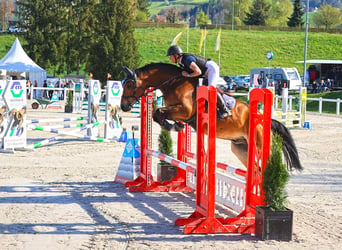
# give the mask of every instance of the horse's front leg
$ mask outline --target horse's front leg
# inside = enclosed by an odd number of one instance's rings
[[[173,111],[172,110],[174,109],[170,108],[164,107],[156,110],[153,114],[153,120],[159,124],[164,128],[169,131],[173,130],[179,132],[182,128],[183,130],[184,126],[183,124],[178,122],[171,123],[167,120],[173,120],[171,115]]]

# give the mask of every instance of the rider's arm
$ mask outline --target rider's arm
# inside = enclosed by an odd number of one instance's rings
[[[182,75],[185,77],[196,77],[202,74],[201,70],[197,65],[195,62],[191,62],[190,67],[190,69],[194,72],[190,73],[189,73],[185,71],[182,72]]]
[[[191,73],[189,77],[196,77],[201,75],[202,73],[201,69],[198,67],[196,63],[192,62],[190,65],[190,69],[194,70],[193,71],[193,73]]]
[[[196,63],[196,59],[192,56],[188,56],[187,58],[186,56],[185,64],[186,68],[190,69],[192,71],[190,71],[191,73],[184,71],[182,73],[183,76],[186,77],[196,77],[201,75],[202,73],[201,69],[200,69]]]

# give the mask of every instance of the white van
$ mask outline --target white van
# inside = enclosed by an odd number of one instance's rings
[[[296,68],[290,68],[267,67],[263,68],[253,69],[250,72],[250,87],[265,87],[270,86],[281,87],[286,87],[290,90],[299,90],[302,85],[302,81],[298,72]]]

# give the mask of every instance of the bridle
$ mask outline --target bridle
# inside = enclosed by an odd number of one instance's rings
[[[135,99],[135,101],[134,103],[138,101],[140,97],[137,97],[136,92],[137,94],[137,89],[139,88],[143,89],[143,94],[145,91],[145,89],[141,87],[142,86],[137,87],[137,82],[136,77],[133,79],[128,79],[126,78],[123,82],[123,86],[127,88],[133,88],[133,94],[129,96],[122,95],[121,99],[122,98],[127,99],[131,98]],[[133,104],[130,104],[130,106],[133,106]]]
[[[140,97],[145,96],[148,94],[146,93],[152,92],[158,88],[152,88],[151,88],[146,91],[146,89],[141,86],[137,86],[137,77],[135,73],[136,72],[132,72],[135,74],[131,74],[131,77],[127,76],[125,80],[124,78],[123,85],[124,87],[129,88],[133,88],[133,92],[132,95],[127,96],[123,95],[122,96],[121,98],[127,99],[131,98],[135,99],[135,102],[133,103],[130,103],[131,108],[132,107],[134,103],[135,103],[139,101]],[[165,81],[159,85],[158,86],[159,89],[160,88],[167,84],[171,84],[177,79],[181,77],[183,75],[177,75]],[[138,89],[142,89],[143,94],[141,96],[137,96],[137,91]]]

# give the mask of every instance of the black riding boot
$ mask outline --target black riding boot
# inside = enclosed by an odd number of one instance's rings
[[[221,116],[220,119],[221,120],[231,115],[230,111],[226,106],[224,102],[224,100],[221,94],[219,93],[217,93],[217,106],[219,110]]]

